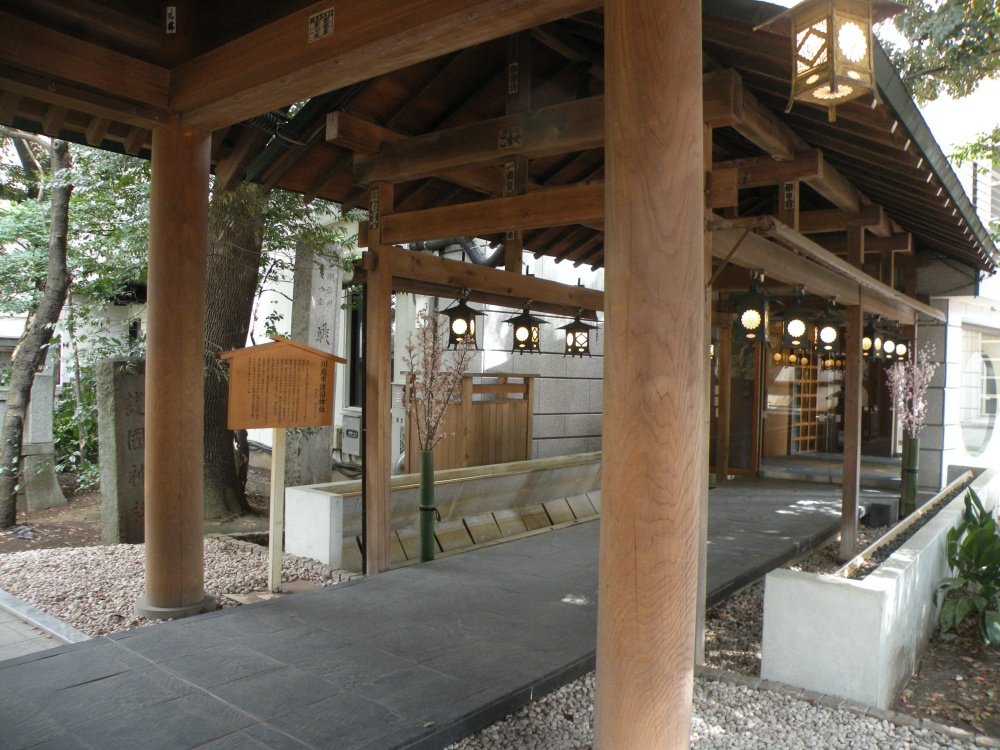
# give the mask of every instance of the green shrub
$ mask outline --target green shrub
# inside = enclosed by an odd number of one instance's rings
[[[947,559],[954,576],[943,579],[940,585],[945,597],[940,616],[940,626],[943,633],[956,628],[969,616],[976,617],[984,642],[993,645],[1000,645],[1000,532],[995,518],[984,507],[975,492],[970,487],[965,498],[965,509],[962,522],[947,534]]]

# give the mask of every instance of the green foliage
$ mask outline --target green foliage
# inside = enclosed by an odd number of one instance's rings
[[[940,616],[940,626],[943,633],[956,628],[970,615],[975,616],[985,643],[1000,646],[1000,532],[992,513],[986,510],[975,492],[970,487],[965,498],[965,509],[962,522],[947,534],[947,558],[954,576],[943,579],[940,585],[945,597]]]
[[[141,338],[134,340],[110,335],[104,331],[77,336],[85,345],[80,351],[79,389],[72,383],[64,385],[56,400],[53,417],[53,433],[56,451],[56,470],[76,473],[80,489],[87,489],[97,484],[99,479],[97,409],[95,370],[98,360],[114,357],[141,358],[145,352],[145,341]]]
[[[1000,71],[1000,11],[995,0],[904,0],[907,9],[894,18],[894,23],[909,43],[909,48],[896,47],[884,42],[885,47],[918,101],[932,101],[944,92],[958,99],[972,92],[980,80],[997,76]]]
[[[77,146],[73,150],[73,166],[67,179],[75,186],[70,200],[67,263],[75,294],[83,307],[80,314],[87,315],[88,308],[99,307],[122,292],[127,283],[144,280],[147,237],[149,164],[139,159]],[[21,314],[34,309],[40,299],[47,270],[49,219],[48,191],[52,186],[49,176],[43,176],[42,201],[22,193],[19,199],[0,200],[0,312]],[[0,185],[6,186],[6,193],[16,197],[17,191],[27,189],[24,170],[8,163],[0,163]]]

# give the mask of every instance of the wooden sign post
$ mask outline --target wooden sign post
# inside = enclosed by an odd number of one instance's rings
[[[285,428],[325,426],[332,424],[333,408],[334,363],[347,364],[344,359],[283,337],[273,336],[274,342],[224,353],[220,357],[230,362],[228,405],[228,429],[272,428],[272,434],[268,585],[270,591],[278,593],[281,589],[284,519]]]

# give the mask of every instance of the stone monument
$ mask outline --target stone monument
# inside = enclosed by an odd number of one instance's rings
[[[102,499],[102,542],[107,543],[144,543],[144,424],[145,402],[145,362],[141,359],[114,358],[102,360],[96,366],[100,476]],[[201,440],[203,436],[197,435],[193,439]]]
[[[23,485],[18,497],[18,507],[29,511],[57,507],[67,503],[56,478],[55,465],[55,449],[53,431],[53,418],[56,377],[56,369],[51,352],[56,347],[50,347],[43,371],[35,373],[22,438],[22,467]]]

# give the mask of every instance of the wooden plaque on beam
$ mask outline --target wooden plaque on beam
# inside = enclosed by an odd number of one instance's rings
[[[228,429],[273,428],[326,426],[332,423],[333,405],[334,363],[347,363],[344,359],[283,337],[273,336],[274,342],[220,354],[221,358],[230,360],[228,411]]]

